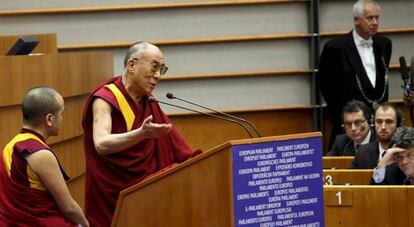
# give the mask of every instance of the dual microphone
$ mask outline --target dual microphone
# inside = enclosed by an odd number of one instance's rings
[[[204,115],[205,115],[223,120],[237,124],[243,128],[248,134],[250,138],[254,138],[251,131],[252,129],[255,133],[257,137],[262,137],[261,136],[257,128],[250,122],[242,118],[237,117],[233,115],[229,114],[198,104],[195,103],[175,96],[171,93],[167,93],[166,96],[169,99],[176,99],[183,102],[211,111],[215,113],[215,114],[204,112],[173,104],[157,100],[156,98],[152,96],[148,97],[149,102],[157,102],[162,104],[167,105],[186,110]],[[250,126],[250,131],[249,128],[245,126]]]

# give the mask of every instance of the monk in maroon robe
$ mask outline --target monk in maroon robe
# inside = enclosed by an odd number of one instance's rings
[[[83,126],[85,138],[86,170],[86,186],[85,209],[86,215],[92,226],[104,227],[110,226],[120,191],[141,181],[146,177],[173,164],[182,162],[196,154],[186,143],[156,102],[149,102],[148,99],[161,77],[167,70],[162,53],[159,48],[147,42],[138,42],[131,46],[125,58],[125,68],[122,76],[113,78],[103,83],[92,93],[87,101],[83,116]]]
[[[21,133],[15,136],[3,149],[0,156],[0,226],[25,226],[29,227],[36,226],[76,226],[80,224],[85,227],[89,225],[80,207],[70,196],[65,180],[69,179],[61,167],[56,157],[47,144],[46,138],[57,135],[61,125],[64,106],[63,99],[56,91],[50,88],[42,87],[30,90],[25,97],[22,105],[24,120],[24,124]]]

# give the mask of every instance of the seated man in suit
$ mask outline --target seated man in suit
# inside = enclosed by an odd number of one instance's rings
[[[327,156],[355,156],[357,148],[361,145],[369,143],[375,141],[375,133],[372,131],[370,126],[371,112],[367,105],[361,101],[353,100],[345,105],[342,111],[343,127],[346,132],[337,136],[333,145],[331,149],[327,154]]]
[[[403,119],[401,111],[397,108],[387,103],[379,104],[375,110],[375,122],[374,120],[376,136],[378,141],[372,142],[368,144],[361,146],[359,150],[351,164],[350,169],[371,169],[375,168],[378,164],[378,162],[382,160],[384,153],[389,147],[391,143],[391,139],[395,132],[398,127],[402,126]]]
[[[414,128],[400,127],[392,138],[392,142],[394,145],[392,148],[388,149],[382,160],[379,162],[378,166],[374,169],[374,173],[370,184],[393,185],[413,185],[414,183]]]

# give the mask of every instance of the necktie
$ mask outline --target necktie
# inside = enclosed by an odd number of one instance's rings
[[[356,147],[354,149],[355,151],[355,155],[358,153],[360,145],[358,144],[354,146]]]

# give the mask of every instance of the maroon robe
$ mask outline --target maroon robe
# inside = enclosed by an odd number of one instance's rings
[[[85,212],[91,226],[103,227],[110,226],[119,194],[120,191],[141,181],[146,177],[160,170],[173,164],[182,162],[194,155],[193,150],[187,145],[182,137],[177,130],[173,127],[170,132],[156,139],[146,139],[129,148],[116,153],[105,155],[98,154],[94,147],[92,127],[93,121],[92,103],[96,97],[101,98],[110,104],[112,108],[112,133],[123,133],[127,131],[127,126],[114,94],[104,85],[114,83],[124,96],[136,116],[132,126],[132,130],[139,128],[144,120],[150,115],[154,116],[152,122],[159,123],[170,123],[169,119],[162,111],[157,103],[149,102],[146,96],[142,97],[139,105],[128,95],[121,81],[121,77],[115,77],[103,83],[92,93],[88,99],[84,110],[82,123],[85,137],[84,143],[86,158],[86,173]]]
[[[59,226],[77,226],[64,216],[59,209],[54,199],[48,191],[31,188],[27,171],[28,164],[24,156],[32,154],[40,150],[51,150],[46,146],[37,140],[29,138],[21,141],[17,141],[12,148],[10,176],[5,165],[6,160],[3,158],[3,154],[0,155],[0,226],[25,226],[29,227],[38,226],[46,227]],[[36,133],[23,128],[22,133],[29,133],[34,135],[45,143],[43,137]],[[61,171],[66,181],[68,178],[62,168]]]

